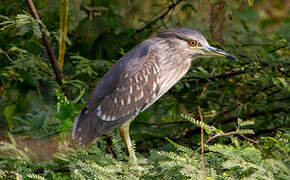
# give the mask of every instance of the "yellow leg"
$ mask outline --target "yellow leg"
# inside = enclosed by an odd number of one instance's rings
[[[130,159],[134,162],[137,162],[137,158],[133,149],[132,146],[130,138],[129,131],[130,124],[133,119],[131,120],[130,120],[121,125],[119,129],[120,134],[123,139],[123,140],[125,143],[128,150],[129,155]]]

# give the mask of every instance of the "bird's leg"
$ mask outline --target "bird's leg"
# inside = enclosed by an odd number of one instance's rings
[[[123,140],[125,143],[128,150],[129,156],[130,158],[133,162],[137,162],[137,158],[135,154],[134,150],[132,146],[130,138],[129,131],[130,124],[133,119],[131,120],[130,120],[121,125],[119,129],[120,134],[123,139]]]

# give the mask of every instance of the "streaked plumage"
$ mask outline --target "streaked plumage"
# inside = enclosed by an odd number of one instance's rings
[[[190,67],[192,59],[201,56],[209,56],[205,51],[213,51],[209,48],[217,49],[210,47],[203,35],[193,30],[185,28],[177,28],[165,31],[144,41],[124,55],[105,75],[97,84],[85,107],[74,122],[73,137],[79,144],[88,144],[98,136],[103,135],[127,121],[132,119],[151,105],[165,93],[186,74]],[[188,44],[190,40],[194,40],[198,42],[200,47],[192,47]],[[230,57],[229,54],[220,51],[219,54]]]

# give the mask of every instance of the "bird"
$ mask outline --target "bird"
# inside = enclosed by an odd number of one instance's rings
[[[191,29],[182,27],[168,29],[145,40],[129,51],[115,63],[99,81],[89,97],[85,106],[74,121],[72,136],[75,142],[82,145],[86,145],[90,143],[99,136],[108,134],[115,128],[119,127],[119,132],[126,145],[129,154],[129,158],[134,162],[138,160],[133,149],[129,133],[130,124],[138,114],[147,109],[171,88],[189,71],[192,61],[199,57],[225,57],[234,60],[238,60],[234,56],[220,49],[210,46],[205,37],[200,33]]]

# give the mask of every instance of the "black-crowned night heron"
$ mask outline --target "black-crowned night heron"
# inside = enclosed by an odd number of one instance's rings
[[[184,76],[190,68],[192,60],[198,57],[209,57],[222,56],[231,59],[237,59],[230,54],[209,45],[203,35],[193,30],[185,28],[168,29],[144,41],[124,55],[105,75],[97,84],[86,105],[75,120],[72,137],[80,144],[88,144],[97,137],[108,133],[115,128],[120,126],[120,134],[125,142],[130,158],[135,161],[137,160],[131,144],[129,133],[129,127],[132,120],[141,112],[148,108]]]

